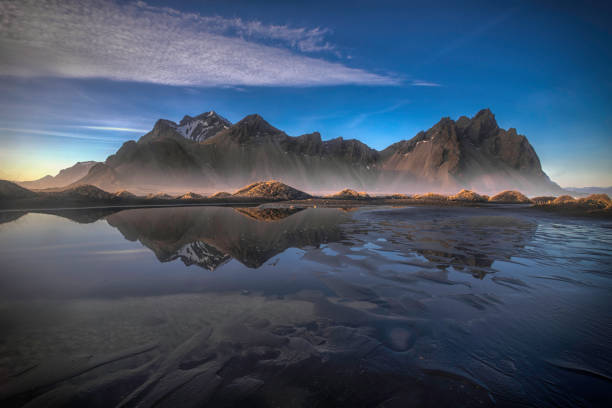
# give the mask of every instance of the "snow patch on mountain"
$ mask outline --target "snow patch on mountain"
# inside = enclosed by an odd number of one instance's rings
[[[188,244],[179,249],[175,254],[173,259],[180,258],[186,266],[195,265],[208,269],[212,271],[223,264],[229,261],[232,257],[201,241],[197,241]]]
[[[213,111],[209,111],[193,118],[186,115],[176,127],[176,129],[183,137],[200,143],[213,136],[223,129],[227,129],[232,124],[227,120]]]

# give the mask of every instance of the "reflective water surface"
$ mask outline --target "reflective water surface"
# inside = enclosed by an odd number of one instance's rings
[[[519,208],[274,208],[176,207],[151,209],[70,211],[44,214],[2,213],[0,219],[0,403],[4,406],[240,406],[257,407],[382,406],[604,406],[612,397],[612,229],[611,221],[561,217]]]

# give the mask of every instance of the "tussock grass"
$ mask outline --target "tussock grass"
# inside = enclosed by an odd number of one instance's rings
[[[477,193],[467,189],[463,189],[458,193],[454,195],[448,197],[449,200],[456,201],[480,202],[484,202],[488,201],[488,196],[483,196]]]
[[[365,192],[359,192],[355,190],[351,189],[345,189],[337,193],[325,196],[324,198],[337,199],[355,199],[357,200],[362,199],[368,199],[372,197]]]
[[[535,204],[548,204],[555,200],[557,198],[554,196],[535,196],[537,197],[532,197],[530,200]]]
[[[604,194],[593,194],[583,198],[577,199],[573,197],[566,195],[561,196],[552,201],[545,203],[536,203],[534,207],[547,210],[562,212],[574,215],[593,215],[609,217],[612,216],[612,201],[608,195]]]
[[[530,203],[530,199],[520,192],[515,190],[507,190],[499,193],[489,198],[489,202],[504,203],[510,203],[514,204],[523,203]]]
[[[429,193],[415,195],[414,198],[418,200],[437,201],[446,201],[448,200],[448,196],[436,193],[428,192]]]
[[[268,180],[270,181],[265,181],[253,183],[238,190],[234,194],[234,196],[247,197],[256,197],[268,199],[287,200],[296,200],[309,198],[312,196],[302,191],[298,190],[279,181],[275,180]]]

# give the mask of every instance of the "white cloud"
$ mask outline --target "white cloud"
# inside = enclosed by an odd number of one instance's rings
[[[267,25],[257,21],[247,21],[182,12],[169,8],[152,7],[143,2],[124,4],[100,0],[79,1],[75,0],[0,0],[0,75],[30,77],[101,78],[182,86],[306,86],[353,84],[376,85],[391,85],[399,83],[396,78],[346,66],[340,63],[304,55],[309,52],[336,52],[336,47],[327,41],[328,29],[293,28],[282,25]]]
[[[437,83],[427,81],[417,80],[413,80],[410,85],[412,86],[429,87],[440,87],[441,85]]]

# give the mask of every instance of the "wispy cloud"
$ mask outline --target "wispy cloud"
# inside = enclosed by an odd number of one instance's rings
[[[49,136],[66,138],[97,141],[112,143],[118,143],[122,139],[99,136],[94,136],[75,133],[71,133],[54,131],[50,131],[38,129],[12,128],[0,127],[0,132],[11,132],[34,135]]]
[[[245,38],[258,39],[283,43],[302,52],[313,52],[336,51],[337,47],[326,40],[326,36],[330,34],[332,30],[318,27],[310,29],[301,27],[296,28],[285,25],[267,25],[255,20],[247,21],[240,18],[226,18],[219,16],[204,16],[194,13],[184,13],[172,8],[151,6],[143,1],[137,1],[136,6],[142,10],[154,13],[163,13],[174,16],[179,16],[183,19],[199,25],[209,32],[233,35]]]
[[[409,100],[403,100],[397,102],[394,104],[382,109],[374,111],[366,112],[360,114],[355,117],[349,122],[348,127],[351,128],[355,128],[361,124],[367,119],[374,116],[391,112],[395,111],[410,102]]]
[[[441,85],[437,83],[426,81],[419,80],[415,80],[410,83],[411,86],[428,87],[440,87]]]
[[[128,255],[146,253],[150,253],[151,251],[144,248],[138,248],[134,249],[112,250],[92,251],[91,254],[100,255]]]
[[[326,40],[330,30],[322,28],[294,28],[283,25],[267,25],[258,21],[247,21],[183,12],[169,8],[154,7],[142,2],[125,4],[112,1],[94,0],[83,1],[69,0],[0,0],[0,75],[28,77],[103,78],[122,81],[132,81],[181,86],[311,86],[353,84],[376,85],[393,85],[399,82],[398,78],[374,73],[317,57],[309,56],[304,53],[336,52],[336,47]]]
[[[431,57],[424,61],[424,64],[432,64],[444,55],[450,53],[467,45],[475,40],[491,29],[499,25],[516,14],[519,9],[518,6],[508,9],[504,12],[495,16],[488,20],[484,19],[481,24],[474,27],[469,31],[466,31],[463,35],[456,38],[444,47],[436,51]]]
[[[145,133],[149,131],[145,129],[126,128],[122,127],[97,126],[72,126],[74,127],[84,129],[96,130],[107,131],[128,132],[137,133]]]

